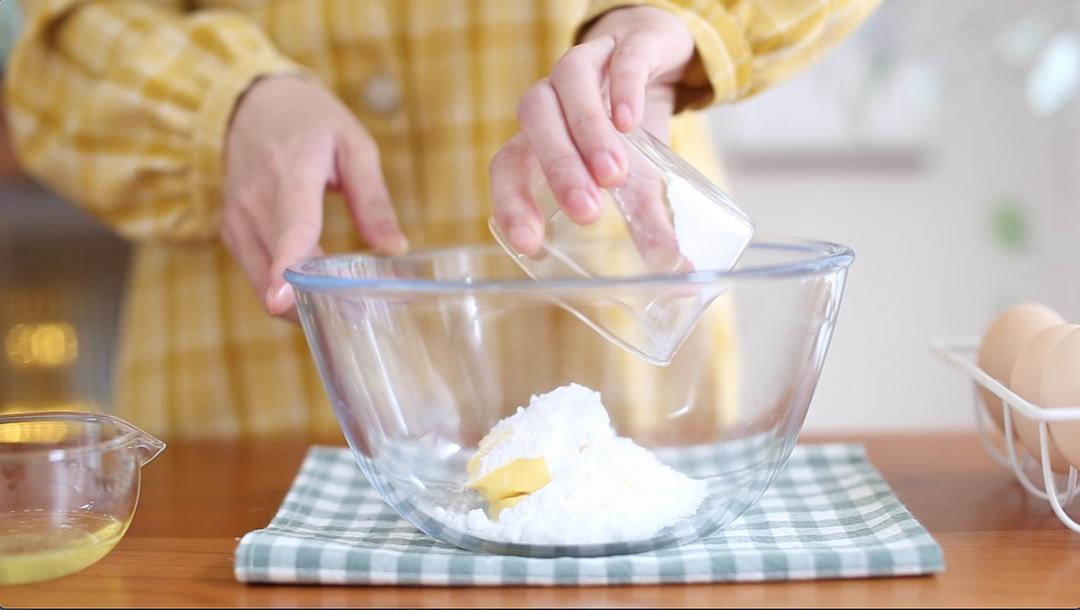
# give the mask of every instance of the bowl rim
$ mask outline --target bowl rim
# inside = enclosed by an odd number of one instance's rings
[[[727,271],[696,271],[685,273],[653,274],[626,276],[570,277],[557,279],[505,278],[478,281],[458,280],[339,277],[312,272],[308,269],[315,263],[351,259],[376,260],[417,260],[452,251],[486,250],[506,254],[497,244],[481,244],[417,249],[396,258],[360,252],[306,258],[287,268],[283,276],[290,285],[305,291],[332,292],[358,289],[376,292],[445,293],[568,293],[638,287],[647,285],[668,286],[702,285],[758,279],[809,276],[836,272],[850,267],[855,257],[854,251],[848,246],[833,242],[776,236],[759,236],[747,248],[805,252],[808,256],[802,260],[776,265],[759,265]]]
[[[22,423],[46,422],[106,423],[118,426],[123,432],[113,437],[87,444],[61,448],[44,447],[40,449],[19,452],[11,455],[0,454],[0,463],[7,461],[24,461],[43,457],[49,462],[60,461],[70,456],[96,452],[104,452],[128,446],[141,439],[152,439],[164,447],[164,443],[130,423],[118,417],[104,413],[69,411],[44,411],[0,415],[0,426]]]

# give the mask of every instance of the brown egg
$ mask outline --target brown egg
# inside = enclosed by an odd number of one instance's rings
[[[1042,375],[1040,395],[1045,407],[1080,407],[1080,329],[1074,329],[1058,342],[1051,352]],[[1052,439],[1059,450],[1072,466],[1080,468],[1080,420],[1067,422],[1051,422],[1049,426]]]
[[[1041,331],[1022,349],[1014,364],[1009,384],[1010,390],[1032,403],[1042,404],[1041,391],[1042,374],[1045,369],[1052,350],[1068,334],[1080,326],[1075,324],[1060,324]],[[1038,427],[1038,423],[1014,410],[1013,415],[1014,428],[1024,445],[1032,455],[1039,459],[1041,455]],[[1068,473],[1069,463],[1059,452],[1052,440],[1049,441],[1049,450],[1051,469],[1059,473]]]
[[[977,365],[991,376],[1004,384],[1008,384],[1016,358],[1031,339],[1042,330],[1066,322],[1059,314],[1044,305],[1036,303],[1024,303],[1010,308],[1001,314],[992,322],[983,335],[977,357]],[[984,388],[979,388],[983,403],[999,430],[1003,430],[1002,400]]]

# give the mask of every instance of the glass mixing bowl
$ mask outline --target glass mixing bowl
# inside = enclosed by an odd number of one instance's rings
[[[47,580],[76,572],[96,562],[110,552],[125,534],[134,514],[139,494],[141,467],[158,455],[165,447],[164,443],[118,418],[103,414],[54,412],[0,416],[0,586]]]
[[[786,461],[796,441],[817,382],[838,313],[847,271],[855,256],[848,247],[826,243],[781,239],[755,241],[732,271],[594,278],[530,279],[497,245],[422,251],[395,258],[355,255],[324,257],[305,262],[285,274],[296,291],[303,328],[342,429],[362,470],[387,503],[420,530],[449,544],[476,551],[540,557],[609,555],[639,552],[691,541],[731,522],[756,501]],[[467,464],[482,437],[498,422],[537,395],[572,382],[599,390],[617,433],[654,452],[662,462],[706,484],[706,494],[696,513],[648,538],[576,545],[524,544],[480,535],[447,516],[486,506],[480,495],[465,487]],[[643,299],[672,291],[691,296],[698,293],[718,294],[668,366],[654,366],[612,343],[566,310],[566,304],[611,327],[633,329],[635,325],[612,299]],[[633,244],[593,242],[580,246],[613,251]]]

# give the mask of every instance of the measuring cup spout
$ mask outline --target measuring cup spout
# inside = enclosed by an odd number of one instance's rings
[[[144,466],[158,456],[166,447],[166,443],[134,425],[122,419],[112,416],[102,414],[101,418],[107,419],[119,426],[126,429],[133,434],[133,438],[128,446],[135,451],[140,466]]]
[[[73,414],[73,416],[84,421],[95,421],[110,424],[124,431],[124,435],[130,437],[127,447],[134,450],[141,466],[145,465],[157,457],[166,448],[166,443],[129,422],[113,415],[100,413],[92,414]]]
[[[133,446],[136,450],[140,465],[141,466],[145,465],[157,457],[166,448],[166,443],[159,439],[138,429],[138,435],[136,438]]]

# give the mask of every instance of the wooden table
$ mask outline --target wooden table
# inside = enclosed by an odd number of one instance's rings
[[[1077,606],[1080,602],[1080,534],[1069,533],[1052,515],[1048,506],[1026,495],[1008,472],[993,464],[972,435],[913,435],[847,439],[866,443],[871,459],[901,498],[944,546],[947,570],[933,577],[758,584],[589,588],[526,588],[470,589],[327,587],[244,585],[233,580],[232,555],[239,536],[270,521],[300,463],[307,446],[290,442],[240,443],[173,443],[159,459],[145,468],[143,494],[131,531],[109,556],[81,573],[47,583],[0,589],[1,606],[311,606],[531,606],[606,605],[663,606],[673,605],[986,606]]]

